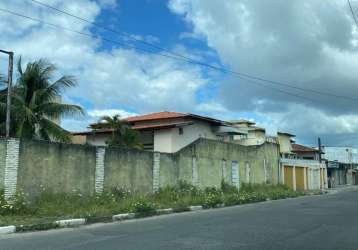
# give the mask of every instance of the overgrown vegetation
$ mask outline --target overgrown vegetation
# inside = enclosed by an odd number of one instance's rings
[[[139,136],[139,132],[131,128],[130,123],[126,120],[121,118],[120,115],[114,115],[113,117],[109,116],[104,116],[99,119],[98,123],[90,125],[94,133],[101,130],[107,130],[111,131],[111,138],[105,143],[111,147],[121,147],[128,148],[143,149],[143,145],[140,143]]]
[[[303,193],[291,191],[288,187],[281,185],[250,185],[244,184],[239,191],[233,186],[223,182],[220,188],[214,187],[200,189],[192,185],[185,182],[181,182],[174,186],[170,186],[160,189],[157,193],[153,194],[141,195],[122,188],[115,188],[98,196],[87,197],[74,190],[72,194],[52,194],[45,191],[40,197],[31,202],[26,201],[26,197],[24,193],[20,193],[7,203],[4,198],[3,192],[0,193],[0,225],[16,224],[17,225],[42,222],[45,223],[55,219],[59,219],[79,217],[85,217],[90,218],[108,216],[115,214],[132,212],[140,216],[154,215],[159,208],[172,208],[176,211],[183,211],[188,209],[188,206],[197,205],[202,205],[207,208],[217,207],[223,204],[228,205],[235,205],[263,201],[270,199],[280,199],[302,195]]]

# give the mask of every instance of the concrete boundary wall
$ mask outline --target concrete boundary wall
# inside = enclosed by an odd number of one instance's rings
[[[80,193],[84,195],[92,195],[115,189],[126,189],[137,192],[144,193],[156,192],[162,187],[176,184],[180,181],[184,181],[202,188],[213,186],[220,187],[222,180],[239,187],[244,183],[268,183],[277,184],[279,180],[279,157],[277,144],[268,143],[258,146],[246,146],[206,139],[200,139],[173,154],[118,148],[112,148],[54,143],[43,141],[13,139],[9,140],[0,139],[0,189],[4,189],[8,199],[18,191],[22,191],[28,194],[30,200],[43,192],[64,193]],[[250,173],[248,176],[244,166],[250,166]]]

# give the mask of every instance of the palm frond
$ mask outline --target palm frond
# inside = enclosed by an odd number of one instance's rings
[[[49,140],[50,139],[58,142],[62,142],[67,143],[71,141],[71,136],[70,132],[69,132],[58,125],[54,122],[48,119],[44,118],[42,118],[39,122],[40,127],[39,130],[39,134],[41,138]]]
[[[39,92],[39,97],[42,101],[46,102],[52,100],[61,95],[62,91],[63,91],[68,88],[77,86],[75,78],[71,76],[62,76],[62,77],[53,83],[48,86],[47,88],[41,89],[41,92]]]
[[[44,103],[36,107],[35,112],[41,113],[50,118],[54,118],[55,119],[60,117],[71,116],[80,115],[84,115],[84,110],[79,106],[78,105],[66,104],[52,102],[50,103]]]

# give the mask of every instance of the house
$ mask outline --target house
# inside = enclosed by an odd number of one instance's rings
[[[351,147],[332,147],[324,146],[325,156],[326,161],[327,159],[327,164],[328,176],[330,180],[330,186],[334,187],[338,185],[347,185],[345,184],[358,185],[358,172],[357,174],[358,167],[358,149]]]
[[[297,159],[308,160],[314,160],[318,161],[320,158],[320,152],[318,149],[310,147],[305,146],[300,144],[292,143],[292,151],[295,155],[296,160]]]
[[[261,145],[265,143],[266,142],[276,143],[276,140],[274,138],[266,136],[266,131],[264,128],[256,126],[254,122],[242,119],[238,120],[234,120],[229,122],[230,124],[238,130],[238,134],[234,136],[234,142],[241,145],[248,146],[257,145]]]
[[[324,189],[328,187],[327,171],[326,164],[319,161],[319,151],[313,148],[294,143],[294,139],[295,135],[284,132],[278,132],[277,136],[278,138],[281,158],[280,163],[280,174],[281,182],[295,190],[313,190]]]
[[[198,139],[203,138],[225,141],[233,141],[234,135],[240,134],[240,131],[226,122],[213,118],[187,113],[183,113],[164,111],[163,112],[159,112],[136,116],[126,118],[126,120],[131,126],[131,127],[139,132],[140,142],[144,145],[144,149],[146,150],[169,153],[176,152]],[[74,142],[78,142],[82,144],[86,143],[92,145],[101,146],[105,146],[107,141],[112,137],[112,129],[105,129],[93,130],[73,134],[74,136]]]

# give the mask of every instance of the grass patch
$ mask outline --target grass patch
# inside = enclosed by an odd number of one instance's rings
[[[122,188],[115,188],[100,195],[88,197],[76,192],[69,194],[56,194],[44,192],[35,200],[28,202],[25,198],[25,194],[21,193],[17,194],[11,201],[6,202],[2,192],[0,192],[0,226],[13,225],[20,226],[24,230],[34,229],[38,230],[51,228],[53,221],[61,219],[76,218],[84,217],[90,222],[105,221],[111,221],[111,215],[123,213],[136,213],[136,216],[142,217],[149,216],[156,214],[156,209],[167,208],[173,208],[174,212],[188,211],[189,206],[203,205],[206,208],[218,207],[222,204],[229,205],[234,205],[287,198],[303,195],[303,192],[296,192],[283,185],[272,185],[256,184],[252,185],[244,184],[239,190],[235,187],[223,182],[220,187],[212,187],[201,189],[185,182],[180,182],[176,185],[162,188],[155,194],[142,194],[134,193]]]

